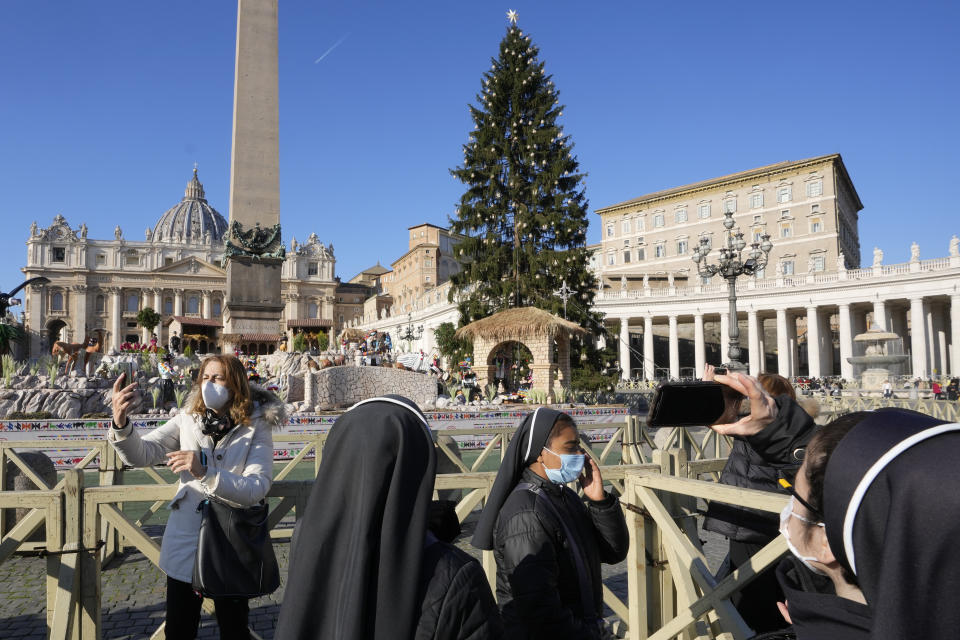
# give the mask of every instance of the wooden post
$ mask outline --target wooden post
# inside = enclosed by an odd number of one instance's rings
[[[7,464],[5,452],[6,446],[3,442],[0,442],[0,492],[5,491],[6,489],[6,466]],[[0,540],[5,534],[6,536],[4,510],[0,508]]]
[[[627,593],[629,617],[628,621],[629,636],[631,640],[646,640],[650,621],[648,615],[649,605],[647,585],[649,579],[645,552],[647,535],[644,516],[627,509],[625,513],[629,535],[629,546],[627,560],[628,594]],[[630,473],[626,478],[626,487],[625,496],[628,503],[637,504],[634,475]]]
[[[81,499],[82,515],[82,546],[89,550],[79,552],[78,563],[80,570],[80,592],[79,603],[80,609],[79,626],[81,634],[76,637],[85,640],[100,640],[102,631],[101,622],[101,556],[96,550],[101,528],[99,506],[95,501],[86,502]]]
[[[47,510],[47,516],[45,525],[46,535],[46,545],[49,552],[63,549],[63,527],[64,495],[61,491],[57,498],[52,500]],[[60,556],[49,554],[46,558],[46,592],[48,637],[52,638],[52,632],[59,582]]]
[[[64,481],[64,547],[80,548],[83,543],[83,522],[82,503],[84,484],[84,471],[72,469],[65,472]],[[65,628],[66,634],[63,640],[79,640],[82,636],[79,622],[80,618],[80,604],[78,594],[72,594],[68,599],[61,598],[61,607],[69,607],[69,619],[72,623],[68,622]],[[77,561],[75,570],[82,573],[82,568]],[[60,563],[64,562],[61,556]]]

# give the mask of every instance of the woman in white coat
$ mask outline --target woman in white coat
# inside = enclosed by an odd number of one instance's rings
[[[198,630],[202,597],[193,590],[191,584],[201,521],[198,505],[208,495],[234,507],[251,507],[265,498],[272,481],[273,444],[271,429],[286,422],[283,404],[272,394],[249,384],[242,364],[235,356],[220,355],[207,358],[201,365],[194,390],[187,402],[186,409],[160,427],[141,437],[128,421],[127,413],[136,396],[136,384],[125,386],[122,374],[114,384],[112,402],[114,423],[107,437],[126,465],[137,467],[165,464],[179,476],[178,489],[169,507],[171,511],[163,537],[159,565],[167,576],[167,597],[165,631],[167,640],[193,640]],[[248,639],[248,600],[234,598],[214,598],[221,639]]]

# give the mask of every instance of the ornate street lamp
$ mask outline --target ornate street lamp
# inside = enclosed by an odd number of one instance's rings
[[[51,281],[47,278],[42,276],[38,276],[25,281],[8,293],[0,293],[0,320],[5,318],[9,307],[19,305],[21,301],[13,297],[18,292],[27,286],[32,284],[37,285],[42,285],[47,284]]]
[[[412,323],[412,313],[408,313],[408,325],[404,328],[399,329],[398,334],[398,339],[406,341],[411,341],[418,340],[422,337],[424,329],[423,325],[421,325],[414,327]]]
[[[718,274],[728,282],[729,317],[729,347],[728,354],[729,362],[724,365],[728,370],[743,371],[746,367],[741,363],[742,352],[739,345],[740,334],[737,320],[736,293],[736,279],[742,275],[753,275],[766,267],[772,245],[769,234],[760,235],[760,241],[751,243],[747,259],[743,259],[743,252],[747,245],[740,228],[734,229],[735,225],[732,212],[727,211],[724,215],[723,225],[726,231],[726,246],[719,249],[719,259],[715,265],[707,264],[707,256],[711,250],[708,237],[702,236],[691,258],[697,265],[698,273],[703,277],[711,277]]]

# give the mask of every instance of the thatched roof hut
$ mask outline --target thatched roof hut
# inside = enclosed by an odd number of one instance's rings
[[[556,338],[558,334],[575,335],[585,335],[589,332],[577,324],[535,307],[521,307],[508,309],[471,323],[457,330],[456,337],[474,341],[479,338],[496,342],[519,339],[537,338],[541,337]]]

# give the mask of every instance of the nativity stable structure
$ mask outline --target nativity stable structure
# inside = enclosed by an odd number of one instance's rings
[[[495,356],[515,342],[521,344],[529,350],[532,358],[529,366],[532,374],[532,389],[545,391],[552,402],[555,382],[568,389],[571,380],[570,363],[570,338],[575,335],[587,335],[588,331],[574,323],[532,306],[508,309],[471,323],[457,330],[456,337],[472,340],[474,368],[477,374],[477,382],[481,389],[495,380]]]

